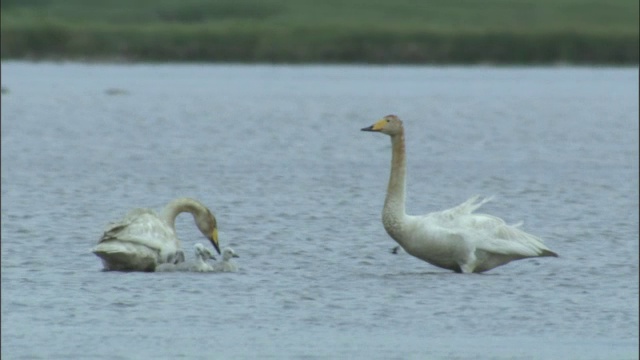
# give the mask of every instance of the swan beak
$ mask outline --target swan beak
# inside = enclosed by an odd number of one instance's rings
[[[232,256],[232,257],[237,258],[239,258],[239,255],[238,255],[234,253]]]
[[[365,131],[378,132],[382,130],[387,121],[385,119],[381,119],[372,125],[368,127],[362,128],[361,131]]]
[[[216,227],[215,226],[209,238],[210,241],[219,255],[221,254],[219,247],[218,235],[218,231]]]

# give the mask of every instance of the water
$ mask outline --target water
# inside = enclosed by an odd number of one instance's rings
[[[638,68],[493,68],[147,65],[120,65],[2,62],[2,85],[9,90],[2,98],[2,357],[9,359],[225,359],[281,358],[479,359],[638,359]],[[461,275],[442,270],[405,254],[391,255],[394,243],[383,231],[380,216],[389,171],[390,145],[387,136],[358,131],[391,112],[406,120],[408,161],[408,214],[426,213],[459,204],[474,194],[496,195],[482,210],[511,222],[524,221],[523,228],[542,237],[562,257],[520,260],[481,275]],[[89,252],[106,224],[135,207],[159,208],[179,195],[195,197],[209,206],[219,218],[221,246],[232,246],[240,256],[238,273],[218,274],[102,272],[99,259]],[[177,229],[189,256],[194,243],[206,242],[187,215],[178,218]]]

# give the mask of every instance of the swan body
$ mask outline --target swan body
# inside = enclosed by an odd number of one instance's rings
[[[135,209],[131,211],[121,220],[108,226],[92,252],[101,259],[105,270],[128,271],[154,271],[157,265],[167,263],[175,264],[184,261],[184,254],[180,248],[180,243],[175,230],[175,219],[181,213],[186,212],[191,213],[197,226],[204,236],[211,242],[219,254],[217,223],[215,218],[208,208],[198,201],[190,198],[178,198],[166,205],[161,216],[149,209]]]
[[[189,271],[194,272],[209,272],[214,271],[213,266],[206,261],[210,259],[216,260],[210,251],[198,242],[195,246],[195,261],[191,262],[187,262],[185,261],[177,263],[164,263],[156,266],[155,271],[158,272]]]
[[[222,254],[223,258],[221,261],[214,264],[214,271],[219,272],[233,272],[237,271],[237,266],[233,261],[232,263],[232,258],[237,258],[239,257],[232,248],[228,247],[223,250]]]
[[[540,239],[519,229],[517,225],[508,225],[498,217],[473,212],[491,199],[481,199],[477,195],[453,208],[420,216],[407,215],[405,211],[405,187],[406,165],[403,122],[395,115],[388,115],[374,124],[360,130],[378,132],[391,136],[392,150],[391,171],[382,216],[382,221],[386,231],[406,252],[435,266],[463,273],[480,273],[519,259],[550,256],[557,257],[556,253],[547,248]]]

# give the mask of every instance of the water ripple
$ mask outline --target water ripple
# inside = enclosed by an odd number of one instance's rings
[[[3,63],[3,79],[12,89],[11,97],[2,97],[2,356],[11,359],[250,358],[441,358],[637,358],[638,330],[638,142],[637,69],[550,68],[533,69],[386,67],[313,67],[51,64]],[[476,193],[497,196],[484,210],[513,222],[524,220],[525,229],[541,236],[561,258],[521,260],[481,275],[463,275],[435,268],[404,253],[390,254],[394,243],[386,234],[379,220],[388,178],[389,139],[360,133],[359,129],[391,111],[406,119],[408,163],[408,213],[419,214],[457,204]],[[159,274],[102,272],[99,259],[89,252],[106,224],[134,206],[158,207],[177,196],[194,196],[210,206],[219,220],[221,246],[234,246],[241,271],[229,274]],[[188,216],[180,216],[176,227],[185,247],[205,241]],[[126,89],[126,96],[105,96],[104,89]]]

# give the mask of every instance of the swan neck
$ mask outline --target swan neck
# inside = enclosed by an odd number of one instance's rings
[[[165,222],[175,231],[175,221],[177,217],[180,213],[187,212],[192,214],[195,220],[198,214],[204,211],[204,207],[194,200],[187,198],[180,198],[172,201],[164,207],[163,216]]]
[[[405,194],[406,160],[404,134],[400,133],[391,137],[392,147],[391,169],[386,198],[385,197],[384,213],[390,215],[400,217],[405,215]]]

